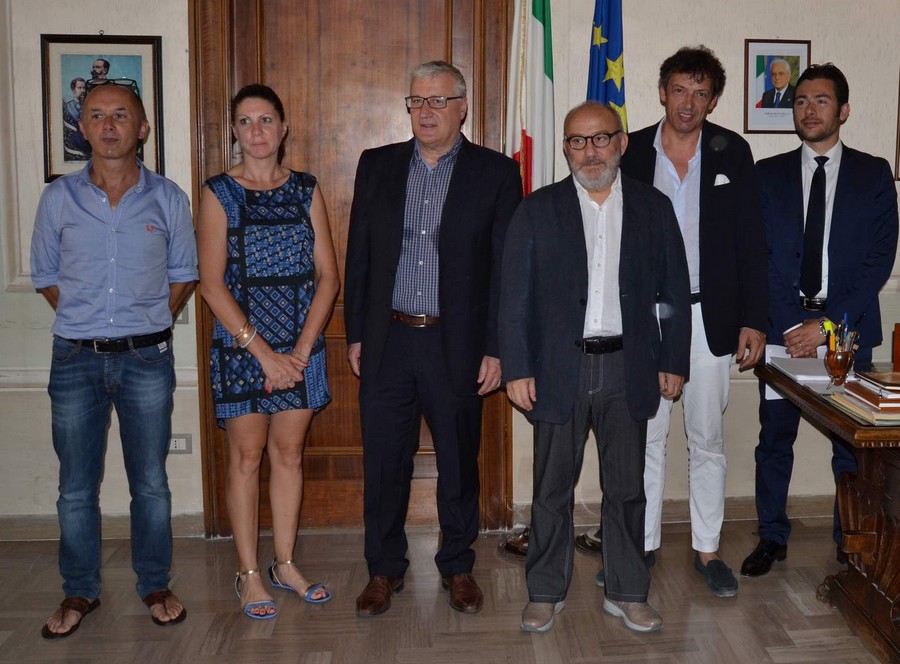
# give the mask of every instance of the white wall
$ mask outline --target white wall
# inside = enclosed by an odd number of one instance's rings
[[[886,158],[893,166],[897,142],[899,54],[896,37],[900,18],[900,5],[894,0],[876,0],[850,5],[843,0],[818,0],[814,3],[767,0],[746,3],[735,0],[623,0],[625,82],[629,129],[635,130],[656,122],[664,115],[657,91],[659,64],[682,46],[702,43],[714,50],[726,69],[729,82],[710,120],[740,132],[743,128],[744,40],[811,40],[811,62],[833,61],[845,72],[850,84],[851,117],[842,130],[842,139],[850,146]],[[594,0],[552,0],[552,16],[557,139],[561,142],[563,117],[568,109],[584,100]],[[733,371],[725,434],[729,468],[726,490],[728,498],[754,495],[754,450],[758,432],[758,395],[755,378]],[[796,460],[791,495],[825,495],[833,493],[829,441],[804,422],[796,446]],[[688,495],[686,445],[679,405],[675,407],[669,440],[666,499],[686,500]],[[531,425],[517,412],[514,423],[514,504],[531,503]],[[890,359],[890,330],[900,318],[900,264],[880,297],[887,344],[876,350],[874,359]],[[600,498],[596,449],[590,441],[575,501],[595,504]],[[747,138],[757,159],[795,148],[800,143],[793,134],[748,134]],[[556,180],[569,174],[560,148],[556,165]]]
[[[0,258],[0,432],[0,516],[55,513],[57,463],[50,444],[49,403],[46,393],[52,311],[31,289],[27,271],[31,221],[43,186],[40,33],[162,35],[166,174],[187,191],[191,191],[188,27],[187,0],[120,0],[111,12],[108,4],[86,0],[75,3],[64,0],[0,0],[0,90],[13,90],[12,109],[3,108],[10,98],[0,97]],[[832,60],[844,70],[850,80],[852,115],[842,134],[849,145],[894,160],[897,120],[897,80],[900,52],[896,47],[896,29],[900,21],[900,7],[895,0],[870,0],[850,7],[844,0],[790,3],[762,0],[749,4],[732,0],[624,0],[626,85],[630,126],[637,129],[661,118],[655,83],[660,62],[683,44],[706,43],[722,59],[730,79],[713,120],[734,129],[742,129],[743,39],[811,39],[813,62]],[[192,324],[176,326],[177,390],[173,430],[193,434],[194,454],[169,457],[174,512],[185,515],[202,511],[195,334]],[[584,99],[593,0],[553,0],[552,8],[558,137],[565,110]],[[735,374],[726,424],[729,463],[728,496],[753,495],[753,449],[757,432],[755,379]],[[792,486],[794,495],[824,495],[832,492],[826,440],[806,427],[797,446],[798,461]],[[106,514],[127,513],[128,497],[116,432],[112,429],[101,503]],[[518,414],[514,427],[515,503],[531,501],[531,428]],[[670,441],[667,498],[684,499],[687,495],[684,439],[676,416]],[[790,135],[750,135],[748,139],[757,158],[796,147],[797,143]],[[589,451],[578,499],[595,503],[599,498],[596,455]],[[893,281],[882,296],[886,326],[900,319],[900,299]],[[561,178],[567,171],[560,151],[556,175]],[[875,357],[887,357],[884,348]]]
[[[112,11],[107,3],[54,0],[0,0],[0,82],[3,90],[13,90],[11,109],[6,94],[0,100],[0,224],[2,239],[3,281],[0,290],[0,447],[0,515],[54,514],[57,494],[57,461],[51,446],[49,406],[47,391],[53,311],[32,288],[27,268],[32,222],[44,181],[43,165],[40,34],[63,34],[162,35],[165,173],[190,194],[192,187],[189,96],[188,14],[186,0],[158,0],[152,3],[135,0],[119,0]],[[202,513],[195,331],[193,321],[175,327],[175,343],[177,383],[173,431],[192,434],[194,454],[169,456],[168,466],[174,511],[179,514]],[[101,500],[105,514],[127,514],[129,499],[114,417]],[[193,299],[187,306],[193,320]]]

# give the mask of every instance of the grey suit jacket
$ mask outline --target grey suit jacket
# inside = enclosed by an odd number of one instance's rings
[[[507,233],[501,276],[500,321],[500,352],[505,380],[535,377],[537,398],[529,419],[563,424],[570,418],[575,400],[588,291],[587,255],[581,211],[572,175],[563,181],[543,187],[524,199],[517,209]],[[668,198],[657,190],[620,174],[623,190],[623,219],[619,276],[624,348],[627,370],[626,393],[630,413],[635,420],[647,419],[656,413],[659,401],[658,373],[662,371],[688,377],[691,331],[690,288],[683,243],[674,212]],[[657,322],[657,299],[662,313]]]

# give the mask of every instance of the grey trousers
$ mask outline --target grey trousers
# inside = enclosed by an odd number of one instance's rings
[[[584,355],[580,366],[577,394],[571,418],[564,424],[534,422],[534,484],[529,544],[526,562],[526,578],[530,602],[558,602],[565,599],[571,580],[574,560],[574,487],[580,476],[587,434],[593,429],[597,442],[603,493],[601,518],[603,525],[603,552],[607,597],[614,601],[646,602],[651,576],[643,560],[643,537],[646,502],[643,481],[647,422],[632,419],[626,402],[624,352],[618,351],[602,355]]]

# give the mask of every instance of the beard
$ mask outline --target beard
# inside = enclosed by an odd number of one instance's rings
[[[587,158],[580,164],[576,166],[569,160],[570,170],[577,181],[589,192],[597,192],[608,188],[616,178],[621,158],[621,153],[617,149],[608,160],[597,157]],[[594,167],[595,165],[603,168],[599,171],[588,172],[587,167]]]

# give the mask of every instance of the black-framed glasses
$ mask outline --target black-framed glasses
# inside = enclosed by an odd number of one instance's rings
[[[414,96],[408,96],[404,98],[408,112],[414,109],[421,109],[426,104],[433,109],[442,109],[447,107],[448,101],[465,98],[462,95],[460,96],[432,96],[428,97]]]
[[[597,148],[604,148],[609,145],[613,137],[621,133],[621,129],[614,132],[599,132],[590,136],[586,136],[576,135],[566,136],[564,140],[569,147],[574,150],[583,150],[589,141]]]
[[[94,88],[104,85],[114,85],[128,88],[134,92],[140,98],[140,91],[137,82],[133,79],[122,77],[118,78],[97,78],[86,81],[85,86],[86,92],[90,92]]]

